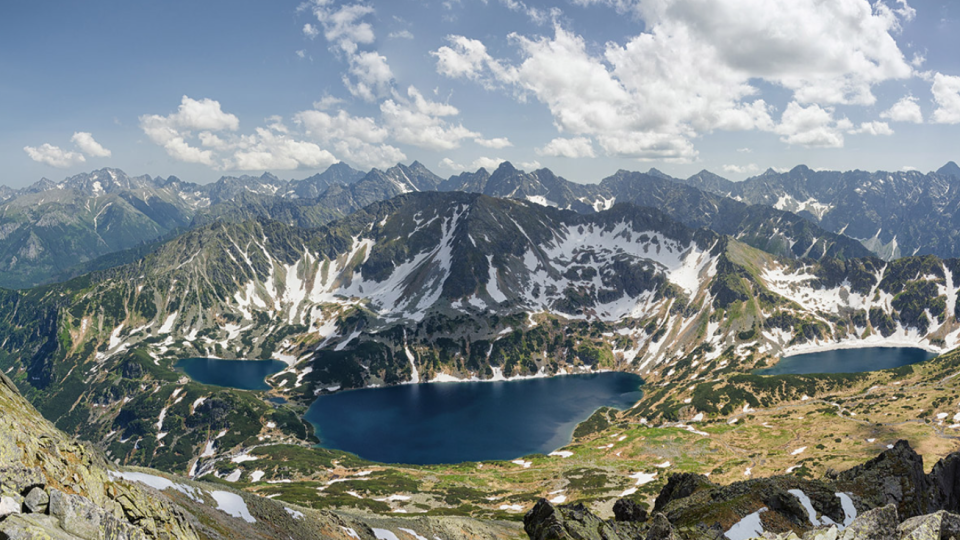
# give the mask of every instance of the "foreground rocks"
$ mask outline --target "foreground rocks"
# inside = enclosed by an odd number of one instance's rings
[[[542,499],[524,518],[525,530],[532,540],[599,540],[644,539],[709,540],[761,538],[771,540],[960,540],[960,452],[949,455],[936,464],[929,474],[924,473],[923,460],[906,441],[899,441],[892,448],[863,464],[818,480],[803,479],[791,475],[753,479],[724,486],[713,484],[705,476],[687,473],[673,474],[656,499],[651,517],[637,501],[622,499],[614,504],[615,520],[605,521],[592,514],[582,505],[554,506]]]

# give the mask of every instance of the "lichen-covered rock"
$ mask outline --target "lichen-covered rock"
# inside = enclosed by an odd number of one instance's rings
[[[935,513],[911,518],[904,521],[897,529],[901,540],[948,540],[952,538],[960,538],[960,516],[944,511],[940,511]]]
[[[840,536],[840,540],[898,540],[897,528],[899,524],[898,514],[896,505],[891,503],[885,506],[871,510],[858,516],[850,525],[843,530]]]
[[[49,502],[49,495],[42,489],[38,487],[33,487],[28,493],[24,501],[24,505],[29,512],[34,513],[47,513]]]
[[[680,540],[674,528],[665,515],[660,513],[654,515],[651,526],[646,535],[645,540]]]
[[[0,497],[0,520],[12,514],[19,514],[21,509],[21,502],[16,498],[12,496]]]
[[[613,510],[616,521],[623,522],[645,522],[647,519],[647,511],[638,503],[628,499],[619,499],[614,503]]]
[[[103,519],[103,511],[88,499],[77,495],[65,494],[55,489],[50,491],[49,510],[50,515],[59,519],[62,529],[78,537],[88,540],[100,540],[101,534],[101,523]]]
[[[531,540],[640,540],[646,538],[638,524],[610,522],[604,521],[590,512],[584,505],[578,504],[554,506],[545,499],[541,499],[524,517],[524,528]]]
[[[49,515],[37,514],[25,514],[12,517],[0,522],[0,538],[11,540],[81,540],[81,539],[62,530],[57,519]]]

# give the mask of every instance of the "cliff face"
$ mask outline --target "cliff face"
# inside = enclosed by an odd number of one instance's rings
[[[0,371],[0,540],[23,540],[39,538],[58,540],[224,540],[229,539],[304,540],[309,539],[370,540],[403,531],[410,536],[462,540],[471,538],[500,539],[516,538],[520,532],[517,523],[483,522],[466,518],[401,518],[370,516],[359,517],[298,507],[213,484],[192,481],[148,470],[123,470],[109,463],[98,449],[67,437],[44,418],[19,394],[11,381]]]

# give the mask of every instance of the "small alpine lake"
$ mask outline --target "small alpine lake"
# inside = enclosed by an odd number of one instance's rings
[[[761,375],[832,373],[855,373],[895,368],[925,361],[933,358],[938,355],[918,348],[870,347],[868,348],[859,348],[839,349],[788,356],[783,358],[775,365],[769,368],[758,370],[754,373]]]
[[[265,382],[265,378],[286,368],[287,364],[277,360],[228,360],[204,358],[189,358],[178,361],[174,367],[182,370],[192,379],[203,384],[247,390],[270,390],[270,386]]]
[[[323,447],[351,452],[367,459],[387,463],[424,464],[457,463],[468,461],[509,460],[533,453],[548,453],[570,442],[574,428],[600,407],[628,408],[641,398],[642,379],[636,374],[609,372],[603,373],[505,381],[414,384],[355,390],[320,396],[309,409],[304,418],[314,425]]]

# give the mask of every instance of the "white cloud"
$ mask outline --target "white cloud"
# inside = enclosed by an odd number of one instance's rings
[[[81,163],[86,162],[84,156],[77,152],[65,151],[56,146],[45,143],[38,147],[25,146],[24,150],[32,160],[57,168],[66,168]]]
[[[249,171],[273,169],[273,170],[314,169],[326,167],[338,161],[331,153],[310,142],[296,140],[283,133],[264,128],[257,128],[256,134],[243,137],[239,148],[225,164],[225,169]]]
[[[936,73],[933,80],[932,91],[934,99],[938,106],[934,111],[932,120],[937,123],[952,124],[960,123],[960,77],[944,75],[941,73]]]
[[[513,145],[508,138],[494,138],[490,139],[478,138],[474,140],[478,145],[494,149],[500,149],[508,147],[512,147]]]
[[[575,138],[555,138],[542,148],[535,149],[539,155],[557,157],[579,158],[590,157],[595,157],[594,149],[590,140],[585,137],[579,137]]]
[[[531,171],[539,169],[543,166],[541,164],[538,160],[534,160],[529,162],[520,162],[519,164],[520,168],[527,171]]]
[[[144,115],[140,117],[140,127],[152,142],[163,147],[170,156],[180,161],[203,164],[211,167],[216,166],[213,151],[203,150],[190,144],[187,139],[192,137],[195,131],[205,132],[236,131],[239,126],[239,120],[235,115],[223,112],[218,101],[208,99],[196,100],[183,96],[177,112],[166,116],[156,115]],[[209,135],[205,137],[212,145],[217,143]]]
[[[514,82],[516,77],[515,69],[505,68],[501,63],[490,56],[482,42],[462,36],[453,35],[446,38],[452,46],[444,46],[430,53],[437,58],[437,71],[442,75],[452,78],[464,78],[481,81],[485,86],[492,87],[497,82]]]
[[[499,167],[499,165],[506,161],[506,160],[499,158],[480,157],[473,161],[470,166],[470,170],[476,170],[483,168],[491,172]]]
[[[392,32],[388,35],[388,38],[395,39],[414,39],[414,35],[408,30],[402,30],[398,31]]]
[[[295,51],[295,53],[298,57],[302,59],[306,57],[306,53],[305,50],[299,50]]]
[[[350,62],[349,73],[355,77],[355,82],[345,75],[343,77],[344,84],[353,95],[367,101],[373,101],[377,98],[389,95],[394,77],[385,57],[376,52],[367,51],[350,55]]]
[[[437,164],[441,167],[457,172],[462,172],[467,168],[463,165],[455,162],[449,158],[444,158]]]
[[[313,103],[313,107],[320,110],[326,110],[338,105],[344,103],[344,100],[333,96],[328,95],[324,95],[321,99]]]
[[[313,13],[323,29],[324,36],[334,51],[345,56],[349,65],[348,74],[343,75],[342,80],[347,89],[355,96],[367,101],[371,101],[387,96],[392,88],[393,74],[385,57],[374,51],[361,51],[360,46],[374,44],[375,35],[372,25],[363,19],[375,12],[374,8],[363,3],[346,4],[335,7],[330,0],[314,0],[312,9]],[[303,32],[307,32],[306,25]]]
[[[909,122],[918,124],[923,123],[923,117],[921,109],[916,98],[908,95],[902,98],[889,109],[880,113],[880,117],[896,122]]]
[[[417,89],[412,86],[408,88],[408,99],[386,100],[380,106],[383,122],[395,140],[421,148],[438,151],[456,149],[463,139],[478,139],[482,136],[465,128],[460,124],[452,124],[443,118],[459,114],[458,110],[451,105],[430,101],[424,98]]]
[[[552,38],[530,38],[513,34],[523,60],[518,64],[492,58],[482,42],[462,36],[449,36],[449,44],[434,51],[437,71],[444,76],[474,80],[488,87],[503,85],[535,98],[550,109],[557,129],[569,136],[592,136],[609,155],[688,162],[698,156],[691,140],[711,131],[761,130],[778,132],[793,145],[842,146],[841,123],[830,124],[834,128],[783,134],[790,126],[777,126],[767,102],[760,98],[760,81],[792,91],[796,105],[816,105],[807,112],[826,111],[831,105],[873,105],[873,86],[886,80],[908,78],[915,74],[893,37],[915,13],[904,1],[892,6],[858,0],[574,0],[581,5],[604,4],[622,11],[631,11],[644,20],[646,31],[622,43],[607,42],[601,55],[589,52],[585,39],[557,24]]]
[[[751,163],[743,166],[738,165],[728,164],[722,166],[723,171],[728,173],[739,174],[748,174],[757,172],[760,170],[757,164]]]
[[[89,132],[75,132],[72,137],[71,140],[85,155],[96,157],[111,157],[111,151],[105,148],[97,142]]]
[[[747,147],[742,147],[744,148],[739,148],[738,147],[737,152],[742,153],[752,153],[752,149]]]
[[[353,116],[341,109],[335,116],[322,111],[312,110],[299,112],[294,117],[294,121],[305,129],[306,136],[331,145],[341,157],[363,168],[381,167],[389,167],[406,158],[402,151],[392,146],[382,143],[388,138],[388,131],[371,118]]]
[[[894,131],[889,127],[888,123],[884,122],[873,121],[871,122],[865,122],[861,123],[859,128],[848,130],[848,133],[853,134],[866,134],[875,136],[884,135],[886,136],[893,135]]]
[[[315,26],[309,23],[307,23],[303,26],[302,33],[311,39],[312,39],[318,36],[320,32]]]
[[[781,117],[781,121],[774,131],[781,135],[781,140],[788,144],[806,147],[837,148],[844,147],[844,138],[841,130],[850,129],[853,125],[844,119],[840,121],[833,120],[833,110],[829,108],[822,108],[815,104],[804,107],[795,101],[789,104]]]

